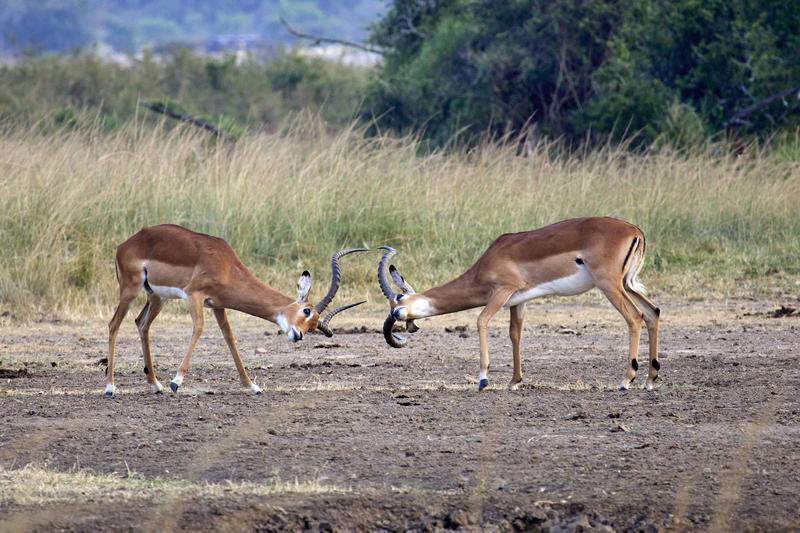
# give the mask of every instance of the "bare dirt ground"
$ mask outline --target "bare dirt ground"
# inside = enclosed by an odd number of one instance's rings
[[[367,333],[342,333],[329,340],[316,334],[293,346],[272,325],[232,313],[232,321],[248,369],[265,394],[251,397],[239,386],[233,364],[219,333],[210,319],[183,388],[178,395],[149,393],[131,313],[122,328],[115,398],[102,399],[106,330],[103,322],[7,325],[0,328],[0,531],[197,530],[423,531],[449,529],[517,531],[797,530],[800,525],[800,410],[799,317],[768,318],[781,301],[663,302],[661,380],[655,393],[636,389],[622,396],[615,389],[624,369],[627,335],[622,319],[605,303],[544,302],[529,306],[523,340],[524,388],[513,393],[505,389],[512,372],[506,315],[492,322],[490,388],[477,393],[478,341],[471,312],[423,322],[405,350],[390,349],[377,331],[387,309],[378,306],[335,324],[344,327],[367,323]],[[166,383],[178,366],[190,334],[188,317],[165,317],[152,326],[154,352],[159,378]],[[646,355],[640,355],[639,385],[647,374]],[[467,331],[444,332],[463,323]]]

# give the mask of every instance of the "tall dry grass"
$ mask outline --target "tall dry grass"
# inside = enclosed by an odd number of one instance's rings
[[[648,239],[648,261],[642,277],[659,292],[687,297],[764,294],[772,290],[790,290],[800,274],[800,169],[797,164],[754,152],[737,158],[700,153],[688,155],[665,151],[639,155],[608,147],[569,157],[555,145],[540,144],[526,157],[517,157],[515,145],[484,144],[468,151],[422,155],[419,144],[413,138],[366,137],[355,127],[332,135],[314,119],[300,120],[278,134],[249,133],[233,148],[214,145],[204,133],[186,128],[162,129],[132,123],[111,136],[94,130],[68,131],[43,136],[33,130],[0,134],[0,236],[4,252],[0,258],[0,300],[5,309],[21,317],[56,314],[107,315],[116,294],[113,260],[115,246],[143,226],[170,222],[224,237],[260,276],[275,287],[291,292],[301,270],[309,267],[322,285],[327,284],[329,254],[343,246],[390,244],[401,250],[396,262],[414,285],[424,288],[463,271],[501,233],[535,228],[564,218],[588,215],[613,215],[642,226]],[[345,292],[379,296],[374,279],[376,255],[347,257]]]

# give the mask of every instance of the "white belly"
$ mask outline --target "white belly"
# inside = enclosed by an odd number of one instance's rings
[[[177,287],[164,286],[154,285],[150,284],[150,287],[156,295],[162,299],[187,299],[187,294],[183,290]]]
[[[511,307],[528,301],[538,297],[550,295],[567,296],[579,294],[588,291],[594,287],[594,283],[585,265],[576,265],[577,271],[572,275],[545,282],[539,285],[526,289],[517,291],[509,298],[504,307]]]

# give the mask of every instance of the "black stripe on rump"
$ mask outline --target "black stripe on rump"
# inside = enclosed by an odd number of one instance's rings
[[[627,253],[623,262],[622,269],[623,275],[625,272],[625,266],[627,263],[634,249],[637,244],[639,238],[635,237]]]
[[[154,292],[148,281],[147,276],[148,278],[148,272],[146,267],[142,270],[144,270],[145,280],[144,278],[143,286],[145,290],[148,294],[153,294]]]

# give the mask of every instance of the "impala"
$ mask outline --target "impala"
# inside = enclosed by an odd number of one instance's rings
[[[328,293],[314,307],[307,302],[312,282],[310,272],[304,271],[297,282],[297,299],[282,294],[258,280],[242,263],[234,251],[223,239],[195,232],[176,225],[160,225],[142,229],[118,247],[116,255],[116,272],[119,285],[119,303],[109,325],[108,367],[104,396],[109,397],[115,393],[114,376],[115,346],[119,327],[134,299],[142,288],[146,292],[147,302],[135,321],[139,332],[145,364],[144,372],[154,392],[161,392],[163,387],[157,378],[150,349],[149,328],[168,299],[184,299],[193,322],[193,331],[186,354],[170,386],[173,392],[177,392],[187,373],[193,352],[204,328],[203,307],[211,308],[232,356],[242,384],[255,394],[261,394],[261,389],[251,381],[243,365],[227,317],[226,309],[233,309],[276,323],[292,342],[298,342],[309,331],[319,330],[328,336],[332,335],[328,325],[333,316],[362,302],[335,308],[320,321],[320,316],[332,301],[339,287],[341,274],[338,261],[343,255],[368,249],[356,248],[339,251],[331,258],[332,278]]]
[[[396,348],[404,347],[408,340],[392,331],[396,321],[407,321],[407,330],[413,332],[417,326],[408,327],[408,321],[485,306],[478,318],[477,325],[480,341],[480,358],[479,391],[488,385],[489,359],[487,333],[488,322],[502,308],[510,308],[510,334],[513,354],[513,376],[509,384],[509,389],[516,389],[521,381],[520,341],[526,301],[545,295],[576,295],[597,287],[620,313],[628,324],[629,336],[629,353],[620,390],[628,389],[638,370],[637,360],[642,323],[646,324],[648,332],[650,370],[644,387],[652,391],[660,368],[658,357],[658,333],[660,310],[644,294],[644,287],[635,280],[644,263],[645,245],[644,235],[638,227],[617,219],[593,217],[566,220],[536,230],[502,235],[494,241],[473,266],[454,280],[420,293],[414,292],[394,266],[390,266],[390,275],[402,292],[396,294],[387,281],[386,266],[389,258],[397,252],[387,245],[378,266],[378,279],[382,291],[390,303],[390,313],[384,324],[383,333],[388,344]]]

